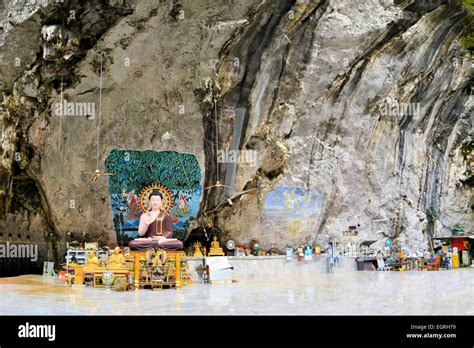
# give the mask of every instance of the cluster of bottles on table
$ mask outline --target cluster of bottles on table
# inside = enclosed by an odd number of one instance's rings
[[[291,246],[287,246],[284,251],[274,247],[273,244],[268,251],[264,251],[257,239],[253,239],[248,247],[239,246],[235,248],[233,256],[265,256],[282,255],[286,255],[287,259],[300,258],[308,259],[312,259],[313,254],[321,254],[321,246],[317,245],[313,248],[310,244],[303,244],[299,246],[295,247]]]

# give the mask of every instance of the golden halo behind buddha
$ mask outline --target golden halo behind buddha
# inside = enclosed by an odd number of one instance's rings
[[[162,210],[168,213],[171,211],[173,204],[173,200],[170,191],[166,187],[159,185],[150,185],[152,186],[145,187],[142,191],[140,195],[139,202],[139,206],[143,213],[148,212],[150,208],[149,201],[149,195],[155,190],[159,190],[162,195],[163,199]]]

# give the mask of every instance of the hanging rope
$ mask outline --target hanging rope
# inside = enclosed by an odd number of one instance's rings
[[[63,101],[63,77],[61,77],[60,96],[60,107],[59,124],[59,132],[58,147],[59,151],[61,150],[61,146],[62,130],[62,116],[64,112],[63,106],[64,108]]]
[[[117,174],[115,173],[101,173],[99,169],[99,165],[100,143],[100,128],[101,124],[102,106],[102,102],[103,68],[103,53],[101,50],[100,55],[100,70],[99,93],[99,114],[97,126],[97,138],[96,145],[97,143],[96,164],[96,169],[94,173],[88,172],[84,172],[82,173],[93,174],[92,182],[96,182],[100,176],[108,176]]]
[[[210,83],[209,87],[212,97],[212,101],[214,108],[213,110],[215,119],[215,146],[216,168],[216,173],[217,177],[216,184],[203,188],[206,189],[211,189],[215,187],[219,188],[222,187],[226,187],[225,185],[221,184],[220,180],[220,169],[218,156],[219,146],[219,121],[218,116],[217,105],[219,97],[218,92],[215,95],[214,88],[218,91],[218,86],[214,85],[214,86]]]
[[[216,137],[216,164],[217,176],[217,180],[218,182],[220,178],[219,163],[218,157],[219,139],[219,126],[218,122],[217,103],[217,98],[215,95],[213,99],[214,103],[214,113],[215,117]]]
[[[97,148],[96,161],[97,159],[96,166],[96,171],[100,170],[99,169],[99,159],[100,139],[100,126],[101,122],[102,104],[102,85],[103,71],[102,73],[103,65],[103,56],[101,51],[100,58],[100,71],[99,92],[99,113],[97,129]]]

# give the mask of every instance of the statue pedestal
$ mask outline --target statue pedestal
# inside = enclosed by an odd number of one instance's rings
[[[212,247],[208,254],[208,256],[225,256],[224,252],[223,252],[222,248],[214,249]]]

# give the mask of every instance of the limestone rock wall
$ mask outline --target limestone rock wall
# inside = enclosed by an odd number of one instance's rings
[[[99,118],[99,77],[101,56],[104,74],[100,126],[99,169],[112,149],[175,151],[195,154],[201,168],[204,187],[220,181],[227,186],[204,190],[199,217],[189,233],[216,231],[223,241],[231,238],[242,244],[256,237],[267,247],[308,242],[326,245],[328,241],[341,239],[349,225],[359,226],[358,240],[381,240],[391,238],[412,249],[425,249],[432,235],[450,235],[452,226],[459,223],[472,232],[472,75],[472,57],[459,45],[459,39],[468,22],[465,10],[454,1],[289,1],[204,1],[128,1],[124,0],[23,2],[6,0],[2,8],[0,40],[0,75],[3,94],[0,210],[2,230],[24,229],[45,243],[48,256],[58,258],[64,249],[66,235],[113,245],[117,242],[113,226],[107,180],[104,176],[94,183],[86,172],[93,172],[97,165],[96,143]],[[61,101],[94,105],[94,113],[58,117],[54,110]],[[248,155],[252,161],[223,162],[218,157],[221,151],[240,151],[241,159]]]

